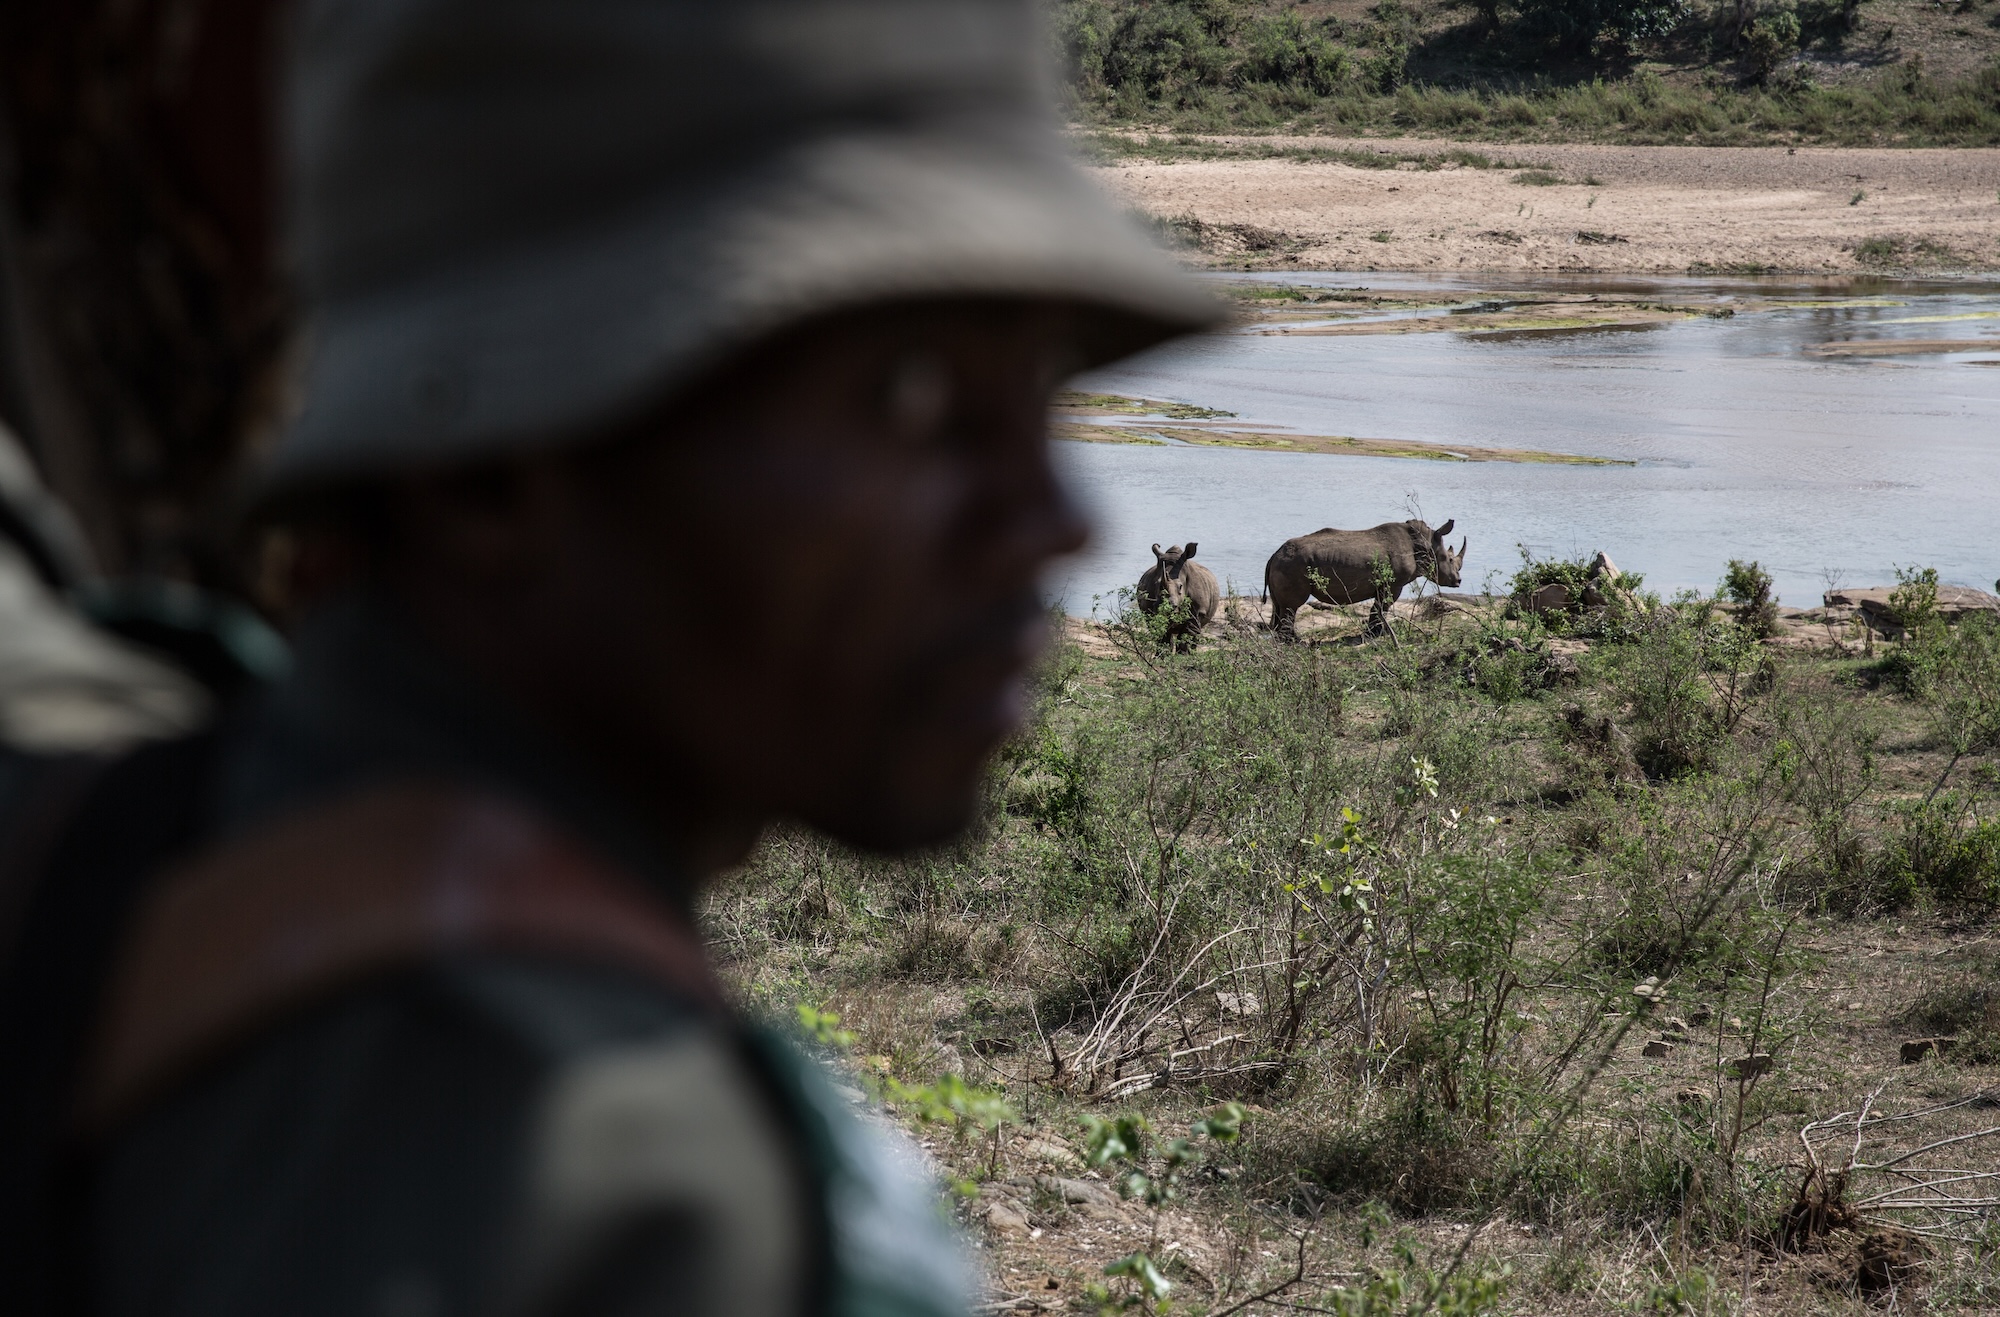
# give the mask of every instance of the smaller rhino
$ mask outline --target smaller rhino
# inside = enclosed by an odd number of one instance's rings
[[[1151,547],[1156,563],[1141,576],[1137,589],[1137,607],[1149,618],[1166,611],[1170,619],[1163,638],[1177,652],[1193,651],[1202,629],[1213,619],[1220,605],[1221,593],[1216,577],[1203,565],[1192,561],[1199,545],[1191,541],[1184,547],[1177,545],[1163,551],[1157,542]]]

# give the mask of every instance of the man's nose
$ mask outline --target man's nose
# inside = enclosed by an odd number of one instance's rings
[[[1084,510],[1053,466],[1051,442],[1044,438],[1031,464],[1031,470],[1021,492],[1022,507],[1019,515],[1023,525],[1023,552],[1038,564],[1077,552],[1089,541],[1092,527]]]

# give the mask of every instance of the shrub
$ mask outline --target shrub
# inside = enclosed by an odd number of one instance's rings
[[[1601,582],[1593,574],[1596,559],[1535,559],[1524,546],[1519,549],[1522,565],[1508,581],[1509,594],[1516,600],[1526,600],[1544,585],[1561,584],[1573,602],[1588,600],[1594,591],[1605,603],[1553,621],[1551,625],[1569,635],[1615,641],[1629,640],[1645,629],[1645,610],[1657,601],[1640,593],[1644,578],[1637,572],[1622,572],[1614,583]]]
[[[1363,61],[1362,69],[1363,77],[1367,84],[1380,93],[1391,94],[1402,88],[1407,80],[1410,49],[1400,36],[1389,34],[1379,38],[1374,52]]]
[[[1700,601],[1682,598],[1670,609],[1657,610],[1636,632],[1634,642],[1622,652],[1615,685],[1630,707],[1635,755],[1642,768],[1655,777],[1678,777],[1707,767],[1711,750],[1729,729],[1737,710],[1719,707],[1707,673],[1719,660],[1730,665],[1732,677],[1742,662],[1740,638],[1728,634],[1733,628]]]
[[[1776,603],[1772,594],[1773,583],[1770,574],[1757,562],[1732,559],[1728,564],[1719,592],[1740,606],[1739,623],[1760,639],[1774,634],[1776,620]]]
[[[1785,4],[1756,18],[1744,31],[1742,41],[1752,75],[1760,82],[1768,80],[1782,62],[1799,50],[1802,32],[1799,16],[1790,3]]]
[[[1621,46],[1670,33],[1685,22],[1692,10],[1688,0],[1517,0],[1527,30],[1553,43],[1558,49],[1574,54],[1587,53],[1600,38],[1607,38]]]
[[[1289,12],[1244,21],[1229,0],[1057,0],[1053,27],[1076,109],[1090,119],[1158,123],[1164,113],[1181,130],[1208,131],[1293,124],[1350,130],[1435,128],[1505,139],[1548,125],[1576,137],[1634,143],[1740,143],[1803,139],[1845,144],[1976,145],[2000,144],[2000,64],[1949,80],[1930,77],[1917,62],[1825,87],[1813,85],[1807,68],[1785,69],[1790,53],[1808,42],[1836,47],[1857,13],[1855,0],[1791,0],[1736,27],[1733,14],[1713,41],[1740,56],[1755,85],[1739,88],[1717,78],[1699,87],[1671,86],[1651,73],[1522,87],[1521,74],[1537,70],[1531,57],[1474,77],[1472,86],[1426,86],[1412,78],[1412,59],[1445,52],[1402,3],[1373,5],[1365,33]],[[1523,36],[1564,46],[1572,56],[1608,55],[1683,27],[1689,0],[1524,0],[1517,27]],[[1864,242],[1857,253],[1863,264],[1950,265],[1969,259],[1917,235]]]
[[[1959,1043],[1948,1055],[1954,1061],[1973,1064],[2000,1064],[2000,962],[1986,964],[1984,971],[1958,975],[1923,992],[1902,1015],[1906,1023],[1929,1034],[1955,1036]]]
[[[1344,84],[1350,74],[1350,55],[1346,48],[1333,42],[1323,31],[1313,31],[1294,13],[1288,12],[1254,23],[1247,32],[1246,55],[1239,74],[1246,81],[1294,85],[1324,97]]]
[[[1576,597],[1580,598],[1585,588],[1593,583],[1592,570],[1595,557],[1568,559],[1555,558],[1535,559],[1524,546],[1518,546],[1522,565],[1508,581],[1509,592],[1516,595],[1528,595],[1546,584],[1562,584]],[[1637,591],[1643,584],[1643,575],[1636,572],[1622,572],[1618,579],[1618,585],[1628,591]]]
[[[1058,38],[1076,76],[1087,87],[1095,85],[1115,93],[1187,101],[1196,89],[1222,86],[1227,83],[1231,57],[1227,44],[1238,23],[1228,0],[1176,0],[1115,10],[1091,0],[1065,5],[1057,21]]]
[[[1789,684],[1774,701],[1773,720],[1777,738],[1772,749],[1790,802],[1800,809],[1807,832],[1813,889],[1808,893],[1816,902],[1851,911],[1873,898],[1866,890],[1870,859],[1861,807],[1879,783],[1875,754],[1881,735],[1866,707],[1851,694],[1823,681],[1807,685]]]
[[[1906,805],[1896,811],[1897,825],[1888,837],[1878,860],[1877,894],[1880,901],[1890,907],[1910,905],[1924,899],[1980,903],[2000,902],[2000,823],[1979,821],[1950,793]]]

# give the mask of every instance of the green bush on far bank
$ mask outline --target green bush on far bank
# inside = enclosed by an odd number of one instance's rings
[[[1339,134],[1439,133],[1502,140],[1604,140],[1639,143],[1733,144],[1775,140],[1916,145],[1982,145],[2000,142],[2000,65],[1955,79],[1931,77],[1916,60],[1832,85],[1816,85],[1809,65],[1793,61],[1804,43],[1837,46],[1857,12],[1853,3],[1767,6],[1745,23],[1724,14],[1701,20],[1683,0],[1520,0],[1500,70],[1429,83],[1411,72],[1425,38],[1401,0],[1381,0],[1365,25],[1304,20],[1291,10],[1259,16],[1225,0],[1061,0],[1056,7],[1056,39],[1069,68],[1072,109],[1088,125],[1146,124],[1190,132],[1278,129]],[[1587,58],[1589,51],[1625,51],[1702,21],[1717,25],[1703,36],[1716,61],[1697,85],[1672,84],[1652,72],[1604,77],[1625,61]],[[1564,80],[1548,76],[1544,56],[1552,50],[1585,55]]]

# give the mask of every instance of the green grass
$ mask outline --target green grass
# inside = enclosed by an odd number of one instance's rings
[[[1191,656],[1161,647],[1158,622],[1113,607],[1110,627],[1059,645],[1035,678],[1035,719],[1000,756],[974,832],[937,852],[886,860],[783,829],[707,904],[706,924],[754,1001],[834,1003],[873,1073],[912,1086],[962,1064],[1047,1132],[1074,1134],[1081,1116],[1141,1113],[1166,1131],[1226,1099],[1253,1104],[1240,1147],[1216,1151],[1218,1174],[1187,1186],[1191,1202],[1274,1240],[1343,1212],[1362,1234],[1320,1254],[1349,1279],[1401,1217],[1532,1223],[1551,1289],[1595,1287],[1629,1242],[1672,1238],[1681,1277],[1775,1249],[1797,1184],[1798,1131],[1808,1112],[1854,1105],[1851,1053],[1830,1034],[1821,984],[1891,962],[1859,958],[1826,981],[1828,952],[1851,928],[1891,942],[1931,912],[1948,912],[1964,942],[2000,905],[2000,698],[2000,626],[1929,624],[1871,659],[1798,654],[1758,643],[1756,564],[1734,563],[1728,580],[1739,606],[1689,594],[1668,605],[1620,593],[1596,612],[1543,620],[1500,605],[1398,623],[1394,637],[1362,640],[1356,618],[1308,645],[1282,645],[1247,623],[1221,627]],[[1925,960],[1941,977],[1925,995],[1867,987],[1879,1017],[1967,1039],[1928,1084],[1977,1085],[1995,1044],[1991,965],[1947,945]],[[1636,1060],[1640,1041],[1688,1027],[1693,1061],[1677,1080]],[[1780,1058],[1770,1083],[1718,1081],[1711,1057],[1764,1050]],[[969,1179],[1007,1176],[990,1145],[937,1150]],[[1518,584],[1586,583],[1588,564],[1524,562]],[[1630,1281],[1633,1311],[1645,1308],[1661,1275]],[[1046,1192],[1029,1204],[1053,1226],[1065,1209]],[[1910,783],[1939,784],[1918,806]]]
[[[1131,159],[1165,162],[1216,159],[1285,159],[1308,163],[1331,163],[1372,170],[1393,170],[1407,165],[1421,171],[1431,172],[1455,166],[1482,170],[1535,168],[1528,164],[1501,159],[1462,147],[1430,152],[1391,148],[1372,149],[1301,146],[1253,139],[1224,142],[1191,133],[1137,134],[1106,126],[1080,126],[1072,135],[1072,142],[1085,158],[1102,164]]]
[[[1974,263],[1971,258],[1947,244],[1934,239],[1920,236],[1886,235],[1863,240],[1854,249],[1857,262],[1863,265],[1884,269],[1934,269],[1960,267]]]

